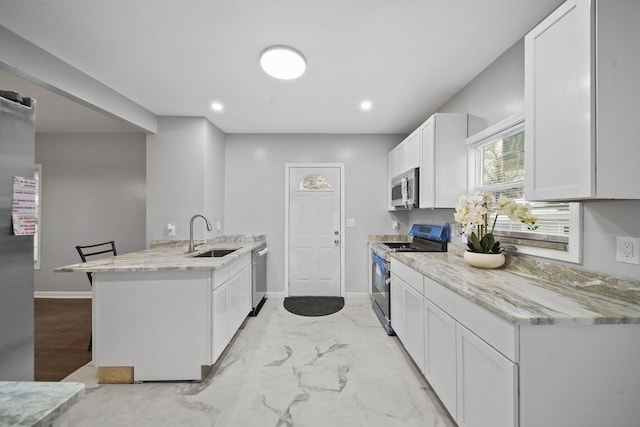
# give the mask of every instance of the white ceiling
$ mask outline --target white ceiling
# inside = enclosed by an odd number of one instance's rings
[[[0,0],[0,24],[86,73],[157,115],[205,116],[226,133],[408,133],[444,103],[558,5],[560,0],[120,0],[74,0],[68,1]],[[0,72],[0,89],[19,91],[38,100],[37,127],[40,132],[78,132],[139,131],[137,128],[94,111],[5,72]],[[262,50],[273,44],[287,44],[301,51],[308,61],[307,72],[295,81],[277,81],[260,70],[257,58]],[[366,98],[374,104],[371,110],[363,113],[358,105]],[[225,109],[218,114],[209,109],[212,101],[220,101]]]

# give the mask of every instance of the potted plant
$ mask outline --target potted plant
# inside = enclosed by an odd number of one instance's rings
[[[505,260],[500,244],[493,234],[497,219],[499,215],[507,215],[513,221],[524,223],[528,229],[533,230],[537,228],[537,218],[531,215],[531,206],[527,203],[518,203],[505,196],[500,196],[496,202],[493,194],[482,192],[477,192],[461,197],[458,202],[454,218],[461,228],[463,234],[467,236],[467,250],[464,255],[465,260],[471,265],[484,268],[496,268],[504,264]]]

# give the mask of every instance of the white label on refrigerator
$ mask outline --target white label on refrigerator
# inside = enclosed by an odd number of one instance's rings
[[[36,233],[37,219],[37,212],[36,197],[38,184],[36,180],[27,178],[14,176],[13,183],[12,222],[14,235],[33,235]]]

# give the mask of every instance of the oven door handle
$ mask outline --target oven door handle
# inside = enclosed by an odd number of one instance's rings
[[[380,275],[383,279],[385,279],[387,267],[386,268],[386,263],[381,257],[376,254],[372,252],[372,257],[373,261],[377,264]]]

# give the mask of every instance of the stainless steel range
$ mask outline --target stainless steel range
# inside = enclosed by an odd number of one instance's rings
[[[450,233],[450,227],[447,223],[441,226],[422,224],[414,224],[408,234],[414,238],[410,241],[404,242],[376,242],[371,245],[371,255],[372,281],[371,292],[373,309],[388,334],[394,335],[392,324],[392,316],[390,304],[391,285],[390,272],[390,253],[395,252],[446,252]]]

